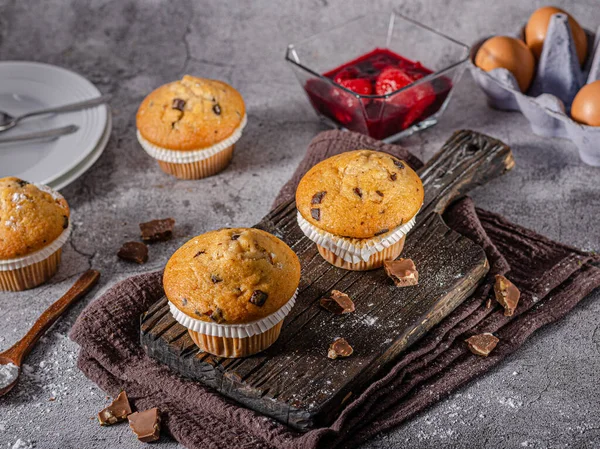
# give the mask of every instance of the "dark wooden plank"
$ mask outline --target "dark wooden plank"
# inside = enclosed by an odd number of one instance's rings
[[[187,377],[199,380],[243,404],[299,429],[306,429],[331,422],[344,404],[377,378],[394,359],[469,296],[489,269],[482,249],[471,241],[448,229],[439,215],[451,201],[471,188],[505,172],[513,166],[510,149],[501,142],[478,133],[461,131],[454,134],[435,157],[420,172],[425,190],[425,201],[416,226],[410,234],[403,254],[416,262],[420,273],[420,286],[398,290],[381,270],[366,272],[350,272],[331,266],[319,256],[314,244],[304,236],[296,223],[294,202],[281,205],[256,226],[280,237],[295,250],[302,264],[302,276],[297,303],[286,319],[280,339],[265,352],[245,359],[222,359],[201,353],[194,344],[184,328],[172,319],[164,297],[141,318],[141,342],[149,355],[160,360]],[[333,288],[347,292],[356,302],[356,312],[336,317],[318,306],[318,300]],[[338,335],[347,338],[356,350],[349,359],[329,360],[326,356],[328,346]]]

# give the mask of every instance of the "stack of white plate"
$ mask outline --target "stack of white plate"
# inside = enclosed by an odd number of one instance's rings
[[[0,145],[0,177],[15,176],[28,181],[45,184],[56,190],[63,188],[78,178],[94,164],[103,152],[109,139],[112,126],[111,114],[107,104],[78,111],[60,114],[36,117],[22,121],[13,129],[0,133],[1,138],[32,132],[57,128],[73,124],[79,127],[76,132],[50,141],[26,142]],[[0,62],[0,110],[16,116],[33,111],[82,101],[100,96],[100,92],[90,81],[71,71],[58,67],[41,63],[14,61]]]

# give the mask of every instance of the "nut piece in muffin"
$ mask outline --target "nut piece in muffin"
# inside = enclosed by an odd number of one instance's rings
[[[299,225],[308,237],[317,243],[321,255],[336,266],[353,270],[373,269],[382,266],[384,260],[394,260],[401,252],[406,234],[414,224],[414,218],[423,203],[424,191],[420,177],[403,161],[386,153],[369,150],[356,150],[331,157],[312,167],[301,180],[296,191],[296,201]]]
[[[57,271],[62,252],[61,248],[66,241],[70,232],[70,211],[67,202],[61,195],[47,187],[33,184],[15,177],[0,178],[0,290],[11,290],[16,291],[34,287],[46,281]]]
[[[143,100],[137,112],[136,119],[138,141],[147,153],[156,158],[162,170],[181,179],[198,179],[215,174],[225,168],[232,158],[234,144],[240,137],[246,122],[246,112],[243,98],[236,89],[221,81],[198,78],[187,75],[180,80],[163,85],[152,92]]]
[[[300,264],[296,255],[283,241],[264,231],[252,228],[236,228],[212,231],[193,238],[176,251],[167,263],[163,279],[163,286],[175,319],[188,328],[195,343],[206,352],[225,357],[238,357],[245,356],[264,350],[277,339],[285,316],[291,309],[300,278]]]

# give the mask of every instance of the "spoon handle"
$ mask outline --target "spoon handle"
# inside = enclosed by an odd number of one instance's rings
[[[39,115],[43,115],[53,113],[59,113],[75,111],[106,103],[111,99],[111,95],[103,95],[92,99],[86,100],[79,102],[51,108],[35,111],[25,114],[16,118],[17,121]]]
[[[84,273],[68,291],[58,300],[49,307],[37,320],[25,336],[1,355],[13,360],[16,365],[20,366],[23,359],[42,335],[63,313],[70,305],[85,295],[96,283],[100,276],[100,272],[95,270],[89,270]]]

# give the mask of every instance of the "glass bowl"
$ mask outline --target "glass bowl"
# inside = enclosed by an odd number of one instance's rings
[[[366,15],[287,47],[286,56],[317,115],[330,126],[359,132],[387,142],[393,141],[436,124],[448,103],[452,89],[462,74],[469,49],[466,45],[401,15],[395,13]],[[408,85],[379,82],[379,73],[388,69],[386,76],[395,72],[389,68],[399,67],[403,70],[414,70]],[[370,82],[360,81],[351,88],[343,79],[347,74],[351,77],[366,77]]]

